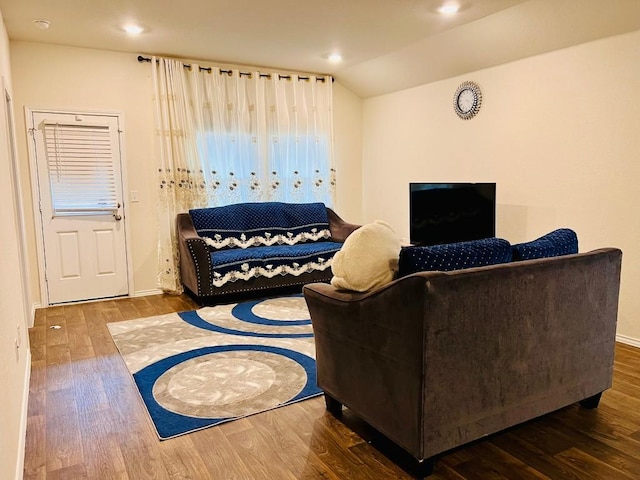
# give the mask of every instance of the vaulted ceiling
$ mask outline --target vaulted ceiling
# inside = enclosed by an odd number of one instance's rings
[[[596,39],[640,29],[640,0],[228,0],[0,0],[0,8],[10,40],[29,41],[126,52],[163,55],[187,59],[295,71],[332,74],[343,84],[362,97],[374,96],[450,77]],[[453,2],[461,6],[459,14],[447,16],[437,13],[439,5]],[[125,23],[139,23],[145,31],[132,38],[121,29]],[[344,57],[340,63],[331,63],[327,58],[331,52],[338,52]],[[36,27],[33,20],[48,20],[51,26],[45,30]]]

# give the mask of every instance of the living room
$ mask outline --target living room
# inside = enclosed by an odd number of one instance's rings
[[[611,1],[609,15],[603,15],[594,2],[564,2],[562,7],[553,2],[559,13],[591,27],[593,37],[575,44],[562,43],[554,50],[488,65],[472,56],[464,60],[470,67],[462,73],[415,83],[411,77],[398,88],[363,82],[354,74],[349,85],[336,71],[334,87],[334,151],[337,167],[336,211],[348,222],[364,223],[383,218],[403,237],[408,237],[409,182],[497,182],[496,235],[514,242],[527,241],[557,228],[568,227],[578,232],[581,252],[612,245],[624,251],[618,322],[617,340],[640,348],[640,300],[634,291],[640,282],[640,227],[633,212],[640,169],[638,122],[640,118],[640,78],[638,74],[640,23],[637,1]],[[11,38],[3,26],[0,70],[12,99],[21,192],[19,210],[26,238],[4,238],[1,299],[6,319],[0,323],[2,377],[6,387],[0,395],[3,405],[0,471],[9,478],[21,478],[26,422],[28,356],[14,341],[26,344],[27,329],[33,325],[32,310],[41,305],[37,244],[24,107],[122,112],[124,118],[127,190],[137,192],[138,201],[129,205],[134,296],[157,294],[155,214],[156,201],[153,153],[153,117],[150,64],[137,62],[137,53],[52,44]],[[451,104],[457,87],[469,79],[482,88],[483,102],[477,117],[464,121],[457,117]],[[474,34],[508,43],[514,32],[495,32],[492,21],[499,13],[474,22],[475,30],[456,40],[479,58],[485,53]],[[18,226],[8,155],[2,154],[3,223]],[[412,77],[409,72],[380,70],[379,76]],[[611,23],[623,25],[618,32],[600,26]],[[437,40],[445,43],[453,33],[442,32]],[[549,24],[540,27],[540,37],[548,34]],[[205,65],[219,65],[214,55]],[[449,61],[444,54],[433,63]],[[432,61],[424,57],[423,69]],[[514,40],[514,49],[525,47]]]

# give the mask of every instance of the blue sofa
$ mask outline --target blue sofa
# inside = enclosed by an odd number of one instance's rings
[[[329,280],[332,275],[330,266],[333,255],[339,250],[347,236],[359,226],[343,221],[335,212],[321,203],[298,204],[275,202],[244,203],[225,206],[193,209],[187,213],[177,215],[177,229],[182,283],[200,302],[205,303],[207,298],[227,294],[284,287]]]

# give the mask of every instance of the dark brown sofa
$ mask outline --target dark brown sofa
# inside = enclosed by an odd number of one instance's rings
[[[190,213],[182,213],[177,215],[177,236],[180,259],[180,271],[182,283],[200,304],[213,302],[221,296],[276,288],[301,286],[308,283],[327,281],[331,279],[331,269],[309,271],[298,275],[278,275],[271,278],[264,276],[230,282],[222,286],[215,286],[213,282],[215,273],[212,264],[212,256],[217,254],[211,250],[203,238],[196,232]],[[329,226],[331,242],[344,242],[348,235],[360,226],[351,224],[341,219],[332,209],[327,207],[326,211]]]
[[[442,452],[579,401],[586,407],[597,407],[601,392],[611,387],[621,265],[621,250],[609,248],[585,253],[444,272],[422,272],[403,277],[375,291],[364,293],[340,291],[327,284],[306,285],[303,290],[311,315],[315,335],[318,385],[324,390],[328,409],[338,415],[343,405],[412,455],[424,475],[430,473],[435,456]]]

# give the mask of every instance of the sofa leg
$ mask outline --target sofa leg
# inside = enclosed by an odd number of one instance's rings
[[[601,399],[602,392],[600,392],[600,393],[582,400],[580,401],[580,405],[584,408],[589,409],[593,409],[598,407],[600,399]]]
[[[432,474],[434,469],[435,462],[435,458],[425,459],[420,461],[416,461],[413,470],[413,476],[418,479],[422,479]]]
[[[332,397],[325,392],[324,394],[326,406],[326,409],[332,414],[337,417],[341,416],[342,412],[342,404]]]

